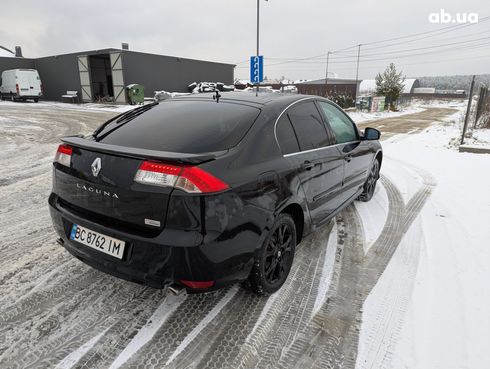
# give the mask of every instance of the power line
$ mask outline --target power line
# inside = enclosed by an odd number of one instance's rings
[[[274,66],[290,64],[319,64],[324,65],[326,57],[334,60],[329,60],[330,64],[348,64],[357,63],[356,75],[358,75],[359,62],[368,63],[386,60],[396,60],[406,58],[411,58],[436,54],[443,54],[456,51],[475,49],[479,49],[489,44],[490,37],[484,37],[440,44],[441,41],[452,40],[455,38],[469,37],[481,34],[487,34],[490,30],[486,30],[468,35],[462,35],[439,40],[437,45],[433,45],[397,50],[388,50],[360,55],[360,48],[355,55],[344,52],[360,47],[356,45],[312,56],[300,58],[268,58],[265,60],[278,60],[278,62],[266,65],[268,70],[275,70]],[[468,27],[486,22],[490,20],[490,16],[479,19],[479,23],[472,23],[452,25],[435,30],[415,33],[408,35],[389,38],[381,40],[363,43],[363,51],[386,49],[399,45],[428,39],[432,39],[451,32],[459,31]],[[424,62],[417,63],[405,64],[403,65],[410,65],[423,64]],[[235,68],[248,68],[248,66],[238,66]],[[245,60],[237,64],[243,64],[249,60]],[[378,45],[365,48],[365,45]],[[370,66],[366,66],[367,70],[375,67]],[[382,44],[387,42],[392,42],[383,46]],[[431,51],[423,52],[417,51],[430,50]],[[394,54],[406,54],[404,55],[392,55]],[[444,59],[444,61],[448,61],[452,59]],[[486,41],[482,43],[477,43],[480,41]],[[458,46],[457,50],[453,47]],[[372,58],[379,56],[381,58]]]
[[[424,50],[438,48],[463,44],[490,39],[490,35],[489,37],[485,37],[469,40],[462,41],[443,44],[426,46],[427,47],[421,47],[409,49],[399,50],[395,50],[377,53],[365,54],[364,53],[363,57],[377,56],[390,54],[397,53],[402,53],[414,51]],[[342,57],[333,57],[336,59],[345,59],[356,58],[354,57],[344,57],[340,56]]]
[[[369,54],[365,55],[361,55],[361,61],[365,62],[374,61],[395,59],[433,54],[436,53],[441,53],[449,51],[458,51],[468,48],[481,47],[489,44],[488,41],[482,43],[470,44],[468,43],[474,43],[478,41],[486,40],[490,40],[490,37],[484,37],[484,38],[462,41],[459,42],[425,47],[393,51],[382,53]],[[347,58],[343,60],[336,59],[329,62],[332,64],[357,63],[357,57]],[[308,60],[304,59],[294,61],[295,63],[312,64],[324,64],[324,60]],[[269,64],[268,67],[286,64],[286,62],[278,63]],[[403,55],[390,55],[397,53],[406,53],[408,52],[412,52],[411,54]],[[420,51],[422,50],[431,50],[427,52],[413,53],[413,51]],[[380,58],[368,58],[374,56],[382,56],[386,54],[386,57]],[[458,49],[454,49],[454,45],[462,45]],[[446,48],[442,50],[436,50],[440,48]],[[292,63],[292,61],[287,63]]]
[[[461,58],[443,59],[432,60],[420,62],[400,64],[399,67],[414,65],[430,64],[435,63],[441,63],[442,61],[446,62],[461,61],[472,59],[489,58],[490,60],[490,54],[485,54],[487,55],[482,55],[472,56]],[[293,71],[311,71],[313,68],[301,67],[299,68],[296,67],[288,70]],[[365,69],[378,69],[383,66],[379,65],[372,65],[363,68]],[[336,68],[336,70],[352,70],[352,67],[348,68]],[[272,68],[271,70],[284,70],[278,68],[276,69]],[[320,69],[320,66],[316,67]]]
[[[489,37],[485,37],[448,43],[408,49],[398,50],[388,50],[384,52],[375,53],[367,54],[362,55],[361,58],[373,56],[387,55],[395,53],[404,53],[414,51],[424,50],[456,45],[463,44],[480,41],[481,40],[490,39],[490,35]],[[278,58],[267,58],[274,60],[284,60],[286,61],[270,64],[269,66],[279,65],[288,63],[306,61],[317,59],[320,57],[308,57],[306,58],[296,58],[292,59]],[[333,56],[332,58],[337,60],[340,59],[351,59],[353,60],[357,59],[357,52],[356,55],[344,56]],[[478,34],[490,32],[490,31],[479,32]],[[319,55],[324,57],[328,54]],[[320,62],[324,62],[323,58]],[[330,52],[331,55],[334,52]]]
[[[420,38],[414,40],[404,41],[404,43],[411,42],[422,39],[439,36],[439,35],[482,23],[490,20],[490,16],[486,16],[488,17],[481,18],[478,23],[473,23],[461,24],[453,25],[441,28],[437,30],[427,31],[404,36],[400,36],[392,38],[381,40],[365,43],[362,45],[370,45],[377,44],[389,41],[400,40],[415,37],[422,35],[430,35]],[[299,61],[316,59],[317,58],[325,58],[327,55],[327,53],[323,53],[318,55],[301,58],[282,58],[284,61],[276,63],[270,64],[267,66],[272,66],[293,63]],[[356,45],[336,50],[330,52],[330,54],[340,53],[343,51],[353,49],[359,46]],[[401,43],[397,43],[386,46],[379,46],[375,49],[379,48],[397,45]],[[280,58],[266,58],[271,60],[278,59],[282,59]],[[364,50],[370,50],[375,48],[368,48]]]
[[[408,55],[391,58],[380,58],[365,60],[364,62],[366,63],[375,61],[379,61],[397,59],[409,57],[413,57],[423,55],[437,54],[433,52],[427,52],[425,53],[420,53],[412,55]],[[484,47],[490,45],[490,42],[486,42],[479,45],[472,45],[461,48],[456,51],[473,49],[475,51],[481,51],[482,48],[487,49],[487,47]],[[335,63],[333,64],[338,64],[342,65],[353,64],[357,61],[349,61],[347,62],[343,61],[341,62],[330,62],[330,64]],[[320,62],[311,62],[307,64],[317,64],[311,67],[304,66],[306,68],[320,68],[320,66],[324,64]],[[436,62],[444,62],[451,59],[443,58],[439,58]],[[472,55],[464,58],[465,59],[472,59]],[[423,64],[425,61],[424,62],[416,63],[414,64]],[[348,68],[348,69],[352,70],[353,66]],[[453,51],[455,50],[444,50],[447,51]],[[440,51],[437,53],[444,52],[445,51]],[[474,57],[480,57],[479,55]],[[373,66],[369,66],[370,69]],[[410,64],[404,64],[407,65],[412,65]],[[339,69],[338,67],[335,69]],[[274,68],[271,69],[274,70]]]
[[[438,29],[439,30],[428,31],[412,34],[413,35],[401,36],[387,39],[366,43],[363,44],[366,45],[370,45],[377,44],[389,41],[399,40],[414,37],[421,35],[435,33],[450,29],[449,33],[450,32],[457,29],[464,28],[477,24],[480,24],[486,21],[490,20],[490,16],[488,16],[481,19],[480,19],[478,23],[470,23],[454,25],[449,26]],[[435,35],[434,35],[430,37],[437,36]]]

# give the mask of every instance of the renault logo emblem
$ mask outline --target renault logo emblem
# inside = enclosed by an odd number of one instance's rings
[[[91,166],[92,173],[94,177],[97,177],[101,169],[101,160],[98,156],[94,161]]]

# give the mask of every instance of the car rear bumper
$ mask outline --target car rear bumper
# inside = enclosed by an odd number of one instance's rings
[[[253,258],[256,247],[261,244],[262,235],[246,229],[212,238],[210,242],[205,242],[206,230],[196,231],[189,231],[165,229],[157,235],[142,235],[126,232],[119,227],[113,227],[94,221],[76,212],[61,206],[57,195],[51,194],[49,201],[50,212],[54,227],[60,237],[60,243],[73,255],[90,266],[117,277],[157,288],[162,288],[169,283],[177,283],[183,285],[180,281],[213,281],[214,285],[206,290],[212,290],[247,278],[253,264]],[[126,242],[124,253],[121,260],[69,239],[69,235],[73,224],[77,224],[97,232],[122,240]]]

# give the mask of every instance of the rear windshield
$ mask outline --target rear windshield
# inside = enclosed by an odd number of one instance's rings
[[[164,102],[138,116],[132,120],[116,128],[116,124],[106,127],[114,130],[103,137],[100,142],[108,144],[154,150],[184,153],[200,153],[224,150],[236,146],[250,128],[261,111],[256,108],[242,105],[223,102],[179,101]]]

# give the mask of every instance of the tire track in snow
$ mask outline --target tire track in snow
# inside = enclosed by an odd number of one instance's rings
[[[395,252],[395,256],[385,269],[383,278],[374,286],[376,299],[372,300],[372,295],[367,297],[363,313],[369,314],[369,318],[365,323],[361,335],[365,336],[361,340],[356,369],[371,369],[390,366],[391,356],[395,346],[413,287],[419,259],[421,244],[421,235],[418,227],[408,231]]]
[[[234,360],[227,364],[232,367],[244,368],[273,366],[281,356],[286,355],[292,347],[295,338],[303,334],[303,328],[305,324],[311,317],[319,291],[320,278],[325,275],[323,271],[327,240],[332,228],[332,223],[324,226],[306,239],[298,246],[291,272],[284,286],[277,293],[270,297],[271,303],[266,304],[267,310],[262,313],[255,325],[250,331],[243,344],[239,342],[241,347]]]
[[[420,221],[416,229],[411,229],[411,225],[416,219],[436,184],[435,180],[429,173],[405,163],[400,164],[408,166],[422,178],[422,186],[408,202],[402,214],[402,221],[398,225],[389,246],[380,257],[370,260],[370,265],[380,269],[388,275],[380,281],[379,285],[373,284],[369,292],[376,286],[377,290],[377,300],[370,303],[370,309],[375,311],[365,329],[366,337],[364,341],[365,346],[360,348],[360,359],[357,363],[356,368],[362,369],[382,367],[389,365],[394,347],[397,340],[415,278],[421,246]],[[388,265],[395,251],[401,255]],[[391,196],[396,195],[391,184]]]
[[[107,328],[89,341],[71,353],[67,356],[57,365],[56,365],[55,369],[69,369],[73,367],[80,359],[82,357],[94,346],[107,331],[110,328]]]
[[[186,336],[190,334],[209,313],[212,309],[216,307],[227,293],[228,289],[225,289],[214,292],[205,294],[194,294],[188,295],[186,299],[169,318],[153,337],[153,339],[123,365],[122,368],[143,368],[162,367]],[[105,360],[98,367],[108,367],[112,361]]]
[[[162,303],[153,314],[145,326],[140,329],[136,335],[116,358],[109,368],[110,369],[117,369],[127,362],[130,357],[137,352],[152,339],[155,334],[161,327],[168,318],[182,303],[185,299],[185,295],[176,296],[172,294],[167,294],[167,295]]]
[[[401,194],[396,188],[386,177],[381,177],[389,198],[389,209],[388,220],[379,237],[366,256],[362,256],[362,230],[360,221],[354,208],[350,207],[344,210],[339,218],[339,244],[344,244],[339,288],[333,297],[329,298],[320,311],[313,319],[308,328],[307,336],[310,340],[302,342],[298,340],[297,344],[296,355],[291,355],[274,367],[286,368],[290,367],[307,368],[327,367],[332,368],[353,368],[356,364],[360,325],[362,318],[362,307],[365,300],[387,266],[409,226],[420,210],[427,196],[415,196],[407,205],[408,211],[405,210]],[[387,301],[384,312],[388,311],[387,318],[383,327],[373,340],[377,343],[377,347],[381,347],[378,337],[382,338],[389,332],[395,335],[399,320],[395,319],[403,316],[403,310],[407,306],[406,296],[401,296],[395,301]],[[427,195],[427,191],[423,188],[419,194]],[[399,315],[392,313],[396,310],[400,311]]]
[[[339,284],[335,292],[328,298],[319,311],[307,325],[304,338],[295,341],[295,350],[275,366],[281,368],[317,368],[348,367],[355,358],[346,357],[346,346],[355,343],[355,338],[350,331],[359,309],[361,295],[359,291],[362,285],[360,270],[364,254],[363,247],[362,228],[354,207],[351,205],[341,212],[337,218],[339,254],[336,260],[336,265],[339,270]]]
[[[77,359],[75,368],[108,368],[148,323],[166,293],[152,290],[109,277],[77,262],[63,264],[72,257],[55,245],[46,204],[50,186],[50,162],[59,136],[94,129],[102,113],[43,108],[38,120],[26,119],[26,110],[11,111],[6,117],[31,128],[7,126],[0,121],[0,129],[8,127],[9,133],[0,138],[0,145],[5,148],[6,166],[0,168],[0,176],[6,180],[0,184],[0,234],[2,240],[0,258],[0,322],[0,367],[53,367],[78,350],[107,328],[94,346]],[[203,322],[229,290],[203,295],[189,295],[146,343],[122,364],[123,368],[164,367],[171,355],[176,357],[167,367],[214,367],[218,368],[289,367],[354,367],[356,359],[363,302],[377,282],[403,237],[430,195],[431,188],[423,188],[404,206],[396,187],[383,177],[390,201],[388,221],[379,237],[364,259],[359,259],[363,238],[355,210],[351,206],[342,212],[337,224],[338,240],[330,288],[324,301],[320,280],[324,277],[325,241],[330,231],[326,227],[299,245],[293,269],[284,287],[269,299],[259,298],[240,288],[229,301],[212,313],[213,319]],[[391,314],[380,316],[379,330],[370,337],[381,353],[384,349],[378,343],[388,336],[391,341],[396,334],[398,309],[403,310],[404,299],[401,295],[393,304],[388,298],[383,302]],[[31,282],[23,280],[30,275],[35,279],[44,275],[46,279]],[[189,345],[178,348],[187,336]],[[52,260],[43,258],[43,254],[52,256]],[[43,142],[34,148],[32,142]],[[26,168],[25,162],[34,164]]]
[[[111,327],[120,320],[125,320],[127,325],[132,326],[139,319],[127,320],[133,317],[133,312],[143,305],[152,306],[149,302],[153,299],[160,301],[161,291],[157,291],[144,287],[126,284],[111,277],[101,277],[98,283],[82,291],[71,299],[61,303],[56,306],[21,324],[20,331],[28,332],[28,337],[23,337],[26,343],[30,342],[34,343],[28,355],[24,354],[17,343],[9,353],[9,361],[4,361],[0,357],[0,367],[4,367],[2,363],[9,363],[12,367],[33,368],[44,368],[52,367],[91,338],[92,332]],[[43,337],[50,338],[43,341]]]

